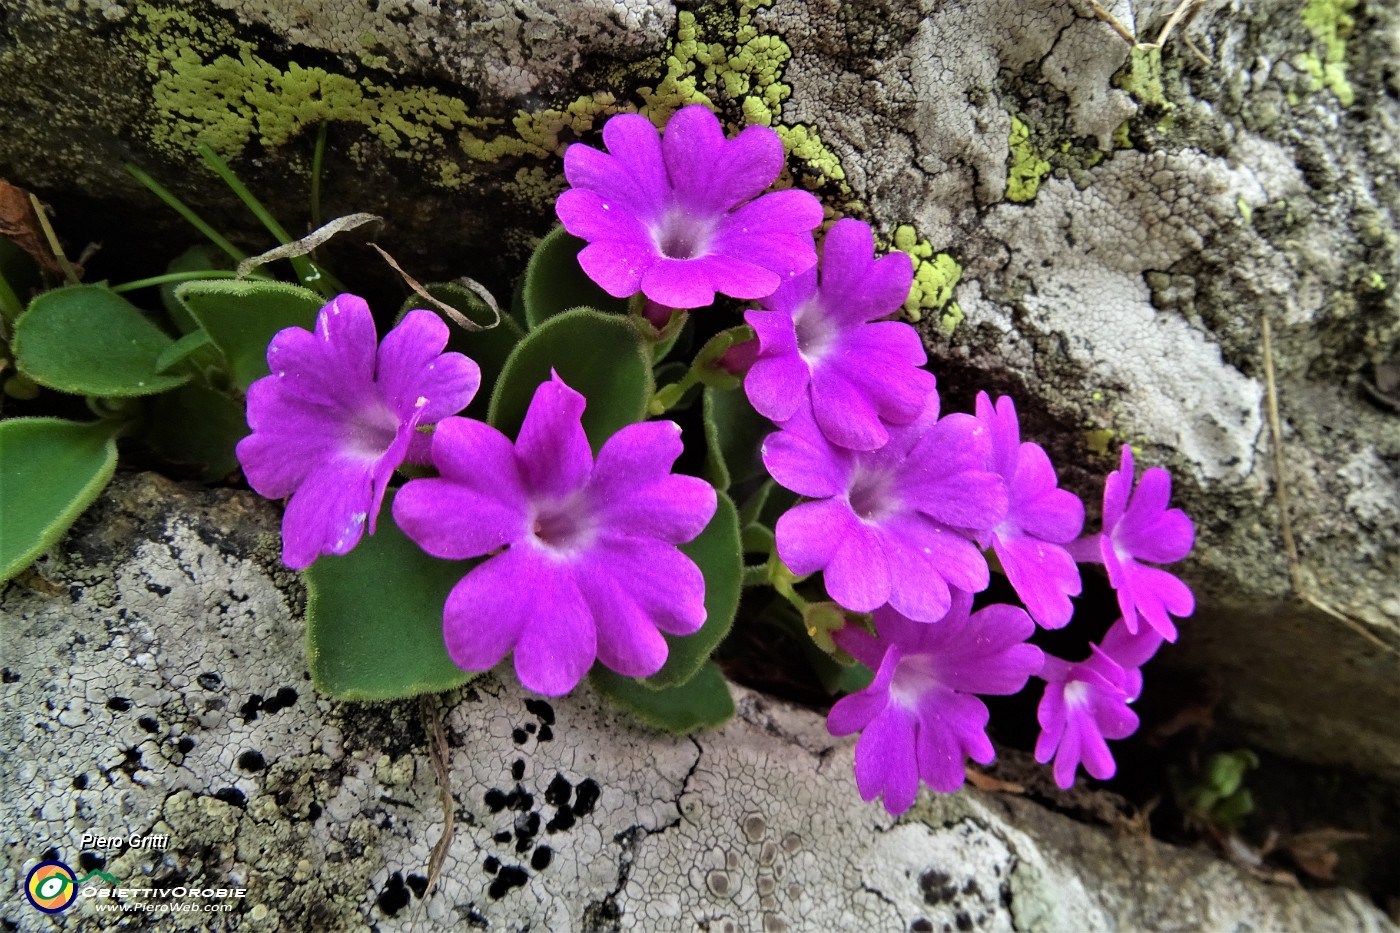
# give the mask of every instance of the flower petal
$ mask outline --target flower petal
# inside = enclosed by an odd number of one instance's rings
[[[362,537],[373,501],[372,464],[357,460],[337,459],[316,465],[288,501],[282,524],[283,546],[283,562],[294,570],[308,567],[320,554],[344,554],[350,552]]]
[[[532,611],[525,620],[515,647],[515,669],[522,685],[534,692],[547,696],[560,696],[572,690],[592,666],[597,654],[596,625],[595,620],[567,565],[544,558],[535,558],[535,573],[515,579],[510,585],[530,592]]]
[[[769,434],[762,443],[761,454],[765,467],[779,484],[801,495],[822,498],[845,494],[850,482],[852,466],[849,457],[819,437],[815,439],[799,429],[789,429]]]
[[[616,577],[608,570],[599,573],[596,565],[587,572],[576,573],[574,579],[596,623],[597,657],[602,664],[622,675],[632,677],[645,677],[656,673],[665,662],[668,654],[668,645],[656,626],[629,592],[626,577]]]
[[[714,289],[705,273],[702,260],[671,259],[662,257],[641,272],[641,290],[652,300],[674,308],[697,308],[713,304],[715,297]]]
[[[887,811],[892,815],[901,814],[912,805],[917,795],[919,780],[915,744],[915,719],[895,704],[890,704],[862,731],[855,748],[855,770],[858,789],[863,800],[870,801],[881,795]]]
[[[681,636],[692,634],[702,626],[707,616],[704,603],[705,581],[700,568],[677,548],[658,542],[635,538],[604,536],[595,547],[582,573],[611,576],[622,582],[628,594],[658,629],[666,633]]]
[[[457,560],[481,556],[519,540],[528,530],[527,514],[523,502],[502,499],[444,478],[412,479],[399,490],[393,503],[393,517],[399,528],[428,554],[442,559]]]
[[[799,575],[817,572],[829,565],[839,544],[859,523],[844,501],[830,499],[821,501],[802,503],[792,508],[779,518],[776,528],[777,549],[780,557],[788,568]]]
[[[661,144],[667,171],[680,203],[693,210],[719,214],[760,194],[771,185],[781,171],[784,163],[783,146],[776,133],[767,127],[749,126],[732,140],[727,140],[717,117],[703,105],[691,105],[678,110],[668,122]]]
[[[536,610],[531,583],[538,570],[538,561],[525,549],[511,548],[473,568],[454,586],[447,599],[444,611],[444,640],[449,655],[455,664],[468,671],[488,671],[502,660],[514,647],[524,626]]]
[[[586,404],[583,396],[554,375],[550,380],[542,383],[536,390],[521,427],[515,447],[515,458],[526,489],[536,497],[563,499],[579,489],[587,482],[593,466],[593,454],[580,420]]]
[[[890,561],[879,536],[874,529],[856,520],[841,536],[831,559],[824,571],[824,580],[828,593],[843,607],[856,612],[870,612],[889,601],[891,589]]]

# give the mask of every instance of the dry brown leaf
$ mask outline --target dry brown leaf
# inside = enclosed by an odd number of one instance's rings
[[[1016,794],[1024,794],[1026,788],[1022,785],[1001,780],[969,767],[965,771],[968,782],[978,789],[986,792]]]
[[[56,276],[63,276],[63,270],[50,249],[30,200],[29,192],[0,178],[0,235],[10,240],[32,257],[44,271]]]
[[[1343,843],[1363,840],[1369,837],[1365,833],[1328,827],[1269,839],[1265,853],[1280,852],[1287,855],[1301,870],[1314,879],[1325,881],[1334,881],[1334,873],[1339,857],[1334,847]]]

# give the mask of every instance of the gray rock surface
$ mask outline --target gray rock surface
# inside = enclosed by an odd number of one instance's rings
[[[1400,117],[1400,11],[1390,2],[1208,0],[1159,52],[1135,51],[1077,0],[837,3],[832,0],[709,0],[678,10],[663,2],[345,2],[16,0],[0,20],[0,107],[12,117],[0,139],[0,172],[47,192],[77,191],[150,206],[119,166],[134,157],[229,229],[242,223],[189,154],[195,138],[209,139],[290,218],[305,201],[313,129],[330,120],[329,211],[373,210],[390,218],[385,241],[420,257],[424,269],[505,281],[505,272],[547,225],[563,147],[620,107],[640,106],[657,115],[704,96],[732,121],[773,122],[789,144],[794,180],[816,188],[835,209],[867,218],[887,237],[921,253],[922,326],[945,395],[965,407],[983,386],[1017,397],[1026,433],[1046,443],[1070,484],[1094,505],[1119,443],[1133,442],[1142,462],[1171,466],[1179,500],[1198,521],[1199,545],[1186,568],[1201,605],[1172,658],[1215,682],[1221,720],[1257,747],[1400,779],[1400,405],[1379,375],[1400,357],[1400,160],[1392,143]],[[1263,319],[1269,319],[1296,569],[1285,544],[1265,381]],[[1121,0],[1105,4],[1126,28],[1153,38],[1177,3]]]
[[[227,914],[152,913],[148,929],[280,930],[423,929],[828,930],[1397,929],[1362,897],[1342,890],[1314,893],[1267,885],[1208,855],[1076,823],[1020,798],[974,792],[924,798],[900,821],[859,800],[851,776],[853,743],[828,736],[818,715],[735,687],[739,716],[722,730],[679,739],[642,731],[601,706],[587,690],[547,704],[488,674],[457,694],[418,703],[347,705],[314,694],[305,669],[299,583],[276,564],[276,509],[248,494],[194,492],[150,475],[123,476],[50,556],[0,594],[4,679],[3,834],[0,885],[16,892],[33,864],[56,856],[78,867],[82,834],[164,834],[168,849],[124,852],[103,868],[125,887],[246,887]],[[0,920],[24,930],[128,928],[98,900],[82,898],[57,922],[11,896],[0,907]],[[431,747],[435,722],[443,725],[454,830],[436,887],[426,884],[431,851],[444,832],[444,815]],[[140,895],[130,903],[166,903],[160,895]]]

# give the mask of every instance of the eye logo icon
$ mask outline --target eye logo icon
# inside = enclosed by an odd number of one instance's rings
[[[27,876],[25,887],[25,894],[32,906],[46,913],[59,913],[71,905],[77,895],[77,884],[74,874],[67,865],[59,861],[47,861],[39,864]]]

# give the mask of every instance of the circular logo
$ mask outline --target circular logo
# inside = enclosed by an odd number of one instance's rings
[[[25,893],[32,906],[45,913],[58,913],[70,906],[77,896],[77,886],[75,876],[65,863],[58,861],[47,861],[39,864],[26,876]]]

